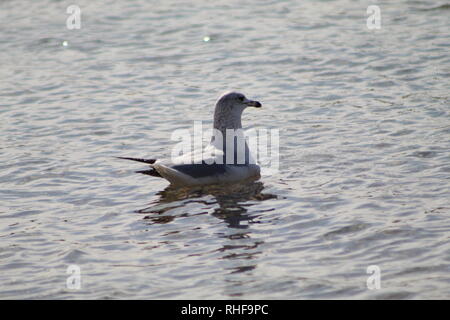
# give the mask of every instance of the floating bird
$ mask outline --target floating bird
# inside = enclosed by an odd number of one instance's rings
[[[210,144],[203,150],[197,150],[169,160],[146,159],[127,157],[117,157],[121,159],[131,160],[149,164],[150,169],[135,172],[167,179],[173,186],[190,186],[223,183],[232,183],[250,179],[260,179],[260,167],[251,155],[242,132],[241,116],[243,111],[248,107],[261,108],[261,102],[247,99],[243,94],[235,92],[229,92],[222,95],[216,102],[214,116],[214,131]],[[194,161],[200,155],[200,161]],[[230,134],[234,135],[227,139]],[[210,155],[205,158],[205,154]],[[240,148],[243,144],[244,148]]]

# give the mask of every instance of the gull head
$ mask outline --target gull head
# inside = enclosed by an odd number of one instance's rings
[[[241,115],[245,108],[250,107],[261,108],[261,103],[257,101],[247,99],[242,93],[234,92],[227,92],[218,99],[216,103],[214,117],[214,128],[219,130],[230,129],[237,129],[242,128],[241,121]]]

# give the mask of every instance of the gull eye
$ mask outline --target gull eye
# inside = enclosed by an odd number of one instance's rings
[[[239,96],[238,99],[240,101],[244,101],[244,97],[243,96]]]

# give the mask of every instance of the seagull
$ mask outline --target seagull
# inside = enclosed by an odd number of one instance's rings
[[[241,115],[247,107],[261,108],[261,102],[247,99],[244,94],[236,92],[226,92],[215,103],[213,134],[210,144],[203,150],[195,150],[169,160],[149,159],[126,157],[117,157],[117,158],[141,162],[150,165],[150,169],[136,172],[168,180],[172,186],[193,186],[213,184],[232,183],[251,179],[256,180],[260,178],[260,167],[251,155],[245,139],[242,133]]]

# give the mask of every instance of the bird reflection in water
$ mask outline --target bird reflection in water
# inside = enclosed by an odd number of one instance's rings
[[[157,194],[157,199],[147,207],[136,212],[145,215],[143,220],[150,224],[160,224],[169,223],[179,217],[191,217],[210,213],[215,217],[224,221],[228,227],[221,232],[215,233],[218,237],[223,239],[221,246],[212,251],[208,250],[201,253],[195,253],[195,255],[207,255],[213,252],[221,252],[221,267],[228,272],[223,273],[225,284],[225,294],[231,297],[236,297],[242,295],[244,283],[240,280],[232,278],[234,274],[253,271],[257,266],[257,258],[261,253],[260,245],[265,242],[261,239],[252,239],[249,227],[255,221],[252,221],[266,211],[270,211],[274,209],[260,210],[256,214],[248,212],[249,207],[256,204],[255,201],[261,201],[276,198],[274,194],[263,193],[264,186],[262,182],[251,181],[237,184],[204,186],[195,188],[175,188],[170,186]],[[192,204],[196,207],[195,212],[188,209]]]
[[[258,216],[252,215],[247,215],[248,207],[254,205],[248,201],[261,201],[269,199],[276,198],[276,196],[268,193],[262,193],[264,186],[262,182],[256,181],[247,181],[247,182],[235,184],[202,186],[198,187],[186,187],[182,188],[169,186],[162,191],[157,193],[158,198],[147,207],[136,211],[137,213],[146,214],[144,220],[149,220],[151,224],[156,223],[168,223],[179,217],[184,217],[207,213],[207,211],[202,211],[192,214],[183,211],[183,208],[190,203],[196,203],[210,207],[214,206],[218,203],[219,207],[214,209],[212,215],[225,221],[230,228],[248,228],[248,224],[241,224],[242,221],[250,221]],[[176,214],[168,214],[168,212],[174,213]]]

